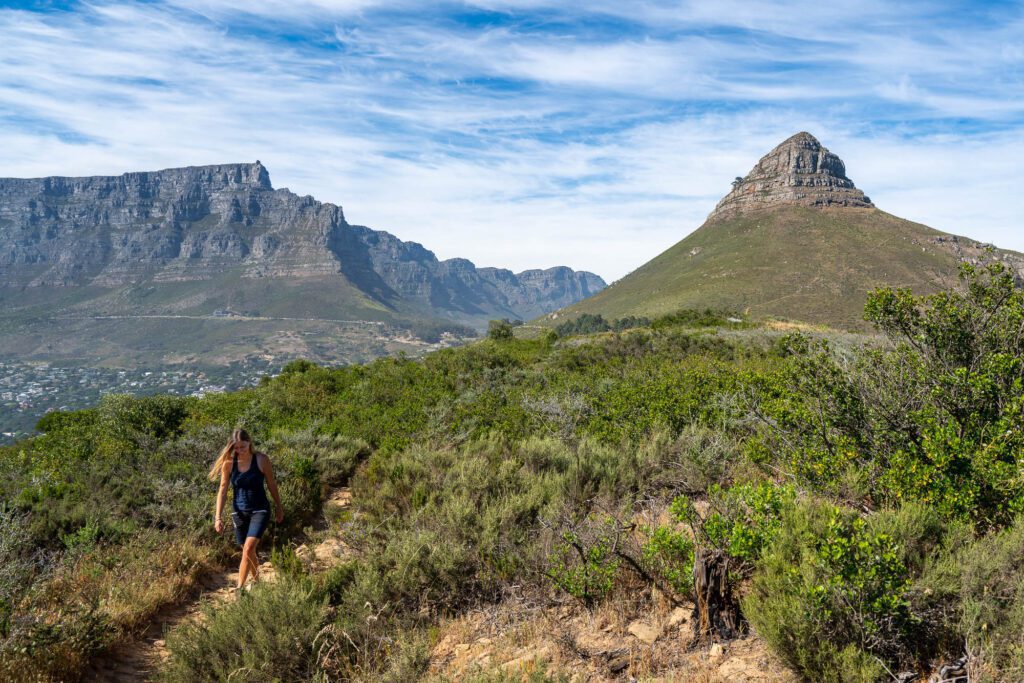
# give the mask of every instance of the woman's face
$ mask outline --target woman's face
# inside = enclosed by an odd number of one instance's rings
[[[242,440],[237,440],[234,447],[237,454],[245,454],[249,451],[250,447],[250,442]]]

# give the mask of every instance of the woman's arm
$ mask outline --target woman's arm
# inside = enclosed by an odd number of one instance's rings
[[[221,517],[225,502],[228,488],[230,481],[230,464],[225,462],[222,470],[222,474],[215,505],[215,531],[220,534],[223,529],[223,525]]]
[[[262,462],[261,468],[266,479],[269,490],[274,500],[276,510],[275,521],[280,524],[284,518],[284,509],[281,501],[272,466],[269,457],[264,454],[260,454]]]

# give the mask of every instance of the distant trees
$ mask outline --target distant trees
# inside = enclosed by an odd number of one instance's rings
[[[669,327],[706,327],[725,326],[742,322],[737,314],[709,309],[683,309],[654,319],[632,315],[608,321],[600,314],[584,313],[577,318],[562,323],[554,329],[560,337],[613,331],[617,332],[638,327],[651,327],[657,330]]]
[[[506,318],[489,321],[488,330],[488,338],[498,341],[509,340],[514,337],[513,328],[522,324],[522,320],[511,321]]]
[[[567,336],[583,334],[589,334],[610,331],[619,331],[631,328],[649,325],[651,321],[647,318],[635,316],[629,316],[609,322],[600,314],[594,314],[584,313],[576,319],[562,323],[554,329],[559,336]]]

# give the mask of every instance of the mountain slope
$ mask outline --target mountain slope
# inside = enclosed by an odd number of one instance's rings
[[[403,326],[448,321],[482,328],[490,318],[531,318],[591,295],[606,286],[599,276],[562,267],[516,273],[500,268],[478,268],[464,258],[441,261],[422,245],[346,221],[341,207],[272,187],[267,169],[258,162],[129,173],[114,177],[0,179],[0,340],[9,355],[24,358],[25,349],[66,348],[70,331],[84,342],[105,340],[131,351],[155,336],[182,355],[209,356],[214,347],[243,333],[260,341],[269,333],[297,330],[283,319],[378,321]],[[222,320],[215,334],[206,323],[147,321],[137,340],[123,333],[110,339],[107,324],[65,323],[106,316],[154,316],[223,317],[226,312],[276,320],[273,325],[224,332]],[[81,343],[66,353],[79,356],[85,349]],[[49,355],[39,350],[32,357],[45,360]]]
[[[598,294],[544,318],[548,324],[587,313],[599,313],[610,319],[630,315],[656,316],[684,308],[726,308],[757,317],[778,317],[847,328],[861,328],[864,299],[870,289],[885,285],[908,287],[919,293],[931,293],[955,281],[960,260],[978,262],[998,257],[1021,271],[1024,257],[1014,252],[996,250],[991,253],[974,240],[954,236],[881,212],[845,175],[845,165],[806,132],[789,138],[760,160],[748,176],[739,181],[700,228],[663,253]]]

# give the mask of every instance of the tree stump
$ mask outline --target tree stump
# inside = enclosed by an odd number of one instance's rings
[[[741,616],[738,603],[733,595],[728,573],[729,559],[719,550],[710,551],[696,550],[693,567],[695,602],[693,617],[694,632],[697,640],[730,640],[739,636],[745,629],[745,623]]]

